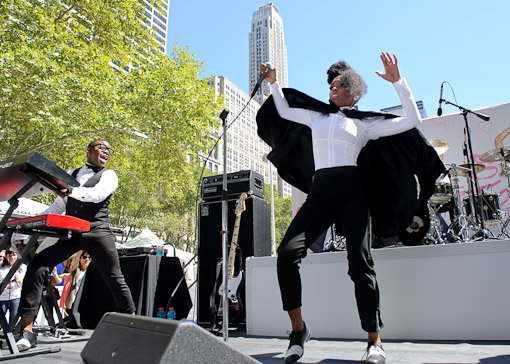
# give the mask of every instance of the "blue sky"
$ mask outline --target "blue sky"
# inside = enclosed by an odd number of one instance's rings
[[[283,20],[288,57],[289,85],[323,101],[327,101],[326,69],[334,62],[344,58],[368,83],[368,93],[358,102],[361,110],[375,110],[400,104],[398,98],[390,85],[375,74],[375,70],[383,70],[379,55],[382,50],[397,54],[402,76],[406,77],[417,100],[423,100],[429,118],[437,113],[440,84],[446,80],[452,88],[445,84],[443,98],[469,109],[475,109],[510,102],[510,0],[421,0],[389,0],[385,1],[365,0],[350,1],[338,0],[303,1],[299,0],[274,0]],[[170,0],[169,17],[169,53],[173,43],[189,47],[189,52],[202,61],[205,71],[203,76],[224,75],[248,94],[248,37],[253,12],[270,1],[240,0]],[[452,106],[443,106],[443,115],[459,112]]]

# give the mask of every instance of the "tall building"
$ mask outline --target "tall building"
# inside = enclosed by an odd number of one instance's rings
[[[276,186],[280,197],[290,197],[292,193],[292,187],[278,176],[276,168],[270,168],[270,163],[267,159],[267,155],[270,151],[270,147],[257,136],[256,114],[269,92],[269,86],[265,81],[262,86],[244,111],[242,111],[249,100],[249,96],[224,76],[213,76],[208,82],[215,90],[216,95],[222,95],[225,102],[225,107],[229,112],[226,120],[228,125],[232,125],[227,132],[227,164],[225,169],[227,173],[243,170],[253,170],[263,175],[266,183],[272,183]],[[253,15],[249,40],[250,55],[249,59],[250,95],[258,79],[259,66],[263,62],[269,62],[278,69],[278,79],[281,87],[287,87],[287,53],[283,33],[283,23],[276,6],[271,3],[259,8]],[[223,173],[223,145],[224,139],[222,138],[211,155],[205,162],[207,167],[215,173]],[[219,130],[210,137],[216,139],[223,133]],[[239,114],[239,119],[232,123]]]
[[[146,0],[140,0],[145,8],[145,17],[143,21],[146,25],[151,30],[155,37],[158,43],[158,49],[161,53],[165,54],[166,50],[167,40],[168,30],[167,32],[168,24],[168,18],[169,0],[160,0],[160,8],[155,8]]]
[[[398,105],[398,106],[389,107],[381,109],[382,112],[385,112],[393,114],[399,116],[404,116],[402,105]],[[422,119],[428,118],[427,117],[427,116],[424,105],[422,101],[416,101],[416,104],[420,113]]]
[[[266,183],[272,182],[277,186],[280,197],[290,197],[291,193],[291,188],[287,183],[281,184],[277,173],[276,168],[272,168],[272,178],[270,175],[270,167],[269,162],[266,157],[270,151],[270,147],[257,136],[256,115],[260,107],[259,103],[253,100],[249,104],[241,114],[241,112],[246,104],[249,100],[249,96],[224,76],[214,76],[209,79],[208,84],[214,88],[216,95],[223,96],[225,103],[225,107],[229,112],[226,120],[228,125],[231,125],[227,131],[227,161],[226,172],[229,173],[242,170],[253,170],[263,175]],[[225,139],[222,138],[209,158],[205,163],[210,170],[218,174],[223,172],[223,144]],[[222,134],[223,130],[221,129],[210,137],[217,139]],[[239,118],[234,123],[234,119],[240,114]]]
[[[282,19],[277,8],[272,2],[261,7],[253,13],[251,28],[249,35],[249,87],[250,93],[257,83],[260,64],[265,62],[269,62],[277,68],[279,84],[283,87],[288,87],[288,82],[287,51],[284,40],[284,31]],[[266,96],[270,93],[268,83],[264,82],[254,98],[260,104],[262,104]]]

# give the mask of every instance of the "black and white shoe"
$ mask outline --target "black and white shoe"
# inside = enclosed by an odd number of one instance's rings
[[[311,332],[304,322],[304,327],[302,331],[292,331],[289,336],[290,343],[287,350],[285,354],[285,364],[294,363],[302,357],[304,353],[304,343],[308,341],[311,336]]]
[[[374,343],[369,343],[367,347],[367,349],[366,354],[367,358],[365,362],[367,364],[385,364],[385,353],[382,347]]]
[[[37,334],[29,332],[30,331],[22,331],[19,339],[16,344],[20,352],[25,351],[29,349],[37,346]]]

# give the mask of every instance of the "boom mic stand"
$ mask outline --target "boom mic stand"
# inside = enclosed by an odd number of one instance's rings
[[[448,101],[441,98],[440,101],[458,108],[463,116],[465,124],[464,131],[466,139],[467,149],[467,158],[471,171],[472,181],[474,184],[474,189],[473,194],[476,202],[474,210],[475,218],[480,223],[480,228],[478,232],[474,234],[474,236],[479,235],[480,240],[484,240],[490,235],[486,228],[484,219],[483,218],[483,203],[480,194],[478,181],[471,140],[471,133],[468,122],[467,115],[469,113],[474,115],[487,122],[491,117],[473,111]]]
[[[223,320],[222,324],[223,334],[223,338],[225,342],[228,341],[228,330],[229,326],[228,309],[228,276],[227,272],[228,248],[228,199],[227,176],[227,124],[226,119],[229,113],[225,108],[219,116],[222,121],[223,127],[223,136],[224,140],[223,147],[223,170],[222,193],[222,228],[221,232],[222,236],[222,280],[224,289],[223,290],[222,301],[223,310],[222,314]]]
[[[223,292],[222,297],[223,310],[222,315],[223,324],[222,325],[224,341],[228,341],[228,324],[229,326],[228,312],[229,308],[227,263],[228,257],[228,200],[227,177],[227,130],[229,126],[227,124],[226,119],[229,113],[225,108],[219,116],[222,121],[223,127],[223,136],[224,140],[223,149],[222,200],[222,271]],[[266,76],[271,66],[270,64],[266,62],[267,70],[259,76],[259,79],[251,94],[250,98],[239,114],[237,116],[232,123],[234,123],[247,106],[254,96],[256,92],[260,87],[262,82]]]

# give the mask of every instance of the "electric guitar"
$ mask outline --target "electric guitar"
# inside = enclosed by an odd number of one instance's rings
[[[243,281],[243,272],[241,268],[241,261],[238,262],[239,270],[235,276],[236,257],[240,258],[240,254],[236,255],[238,248],[240,251],[238,244],[238,239],[241,217],[242,213],[246,210],[246,206],[245,201],[247,197],[247,193],[242,193],[236,205],[235,213],[236,217],[232,237],[227,264],[227,293],[229,304],[229,316],[233,321],[238,317],[242,310],[242,303],[240,291]],[[214,312],[213,319],[213,329],[215,328],[217,322],[222,321],[223,309],[223,297],[224,289],[222,275],[218,273],[221,283],[216,295],[216,283],[213,290],[211,300],[211,306]],[[217,263],[217,272],[221,272],[222,260]]]

